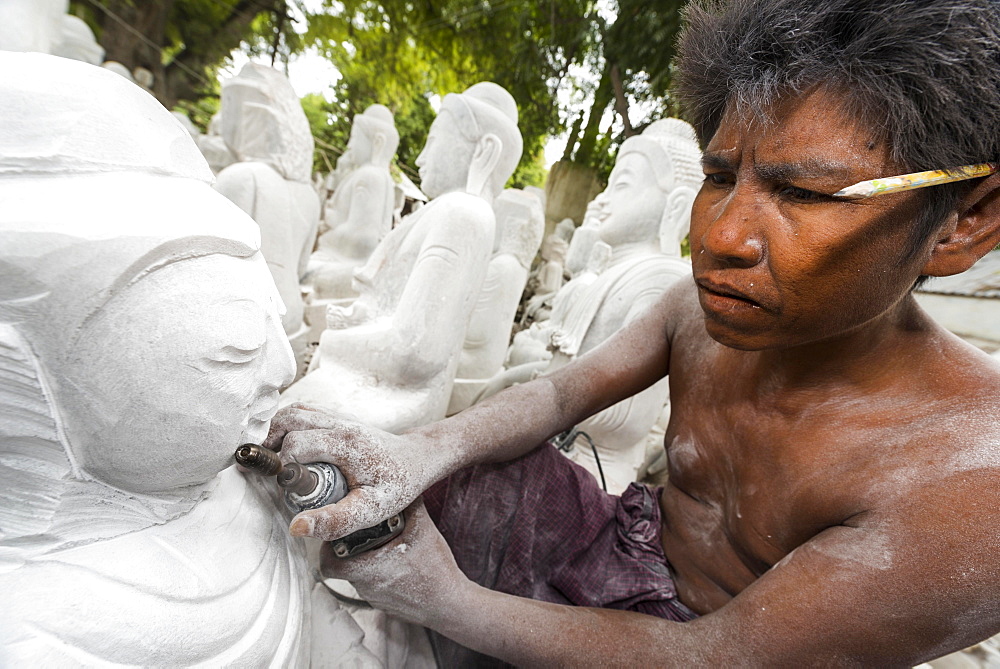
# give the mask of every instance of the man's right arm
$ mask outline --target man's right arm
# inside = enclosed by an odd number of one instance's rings
[[[329,540],[373,524],[405,508],[430,485],[453,472],[470,465],[511,460],[525,454],[552,436],[653,384],[668,372],[670,322],[684,296],[677,286],[642,315],[603,344],[550,375],[508,389],[449,418],[396,436],[342,420],[323,412],[292,406],[276,415],[265,446],[293,451],[298,462],[325,461],[342,468],[352,491],[337,505],[299,515],[313,534]]]

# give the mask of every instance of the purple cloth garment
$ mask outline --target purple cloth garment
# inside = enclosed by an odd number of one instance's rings
[[[461,570],[475,583],[500,592],[560,604],[628,610],[682,622],[698,617],[679,601],[660,539],[659,491],[634,482],[620,497],[604,492],[591,474],[547,443],[520,458],[506,463],[476,466],[457,472],[424,493],[425,506],[449,545]],[[440,666],[497,666],[495,662],[435,635],[435,646]]]

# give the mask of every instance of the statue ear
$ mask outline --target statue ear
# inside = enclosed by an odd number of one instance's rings
[[[502,149],[502,142],[497,135],[489,133],[479,139],[475,148],[466,184],[466,192],[479,196],[485,195],[492,197],[492,193],[487,194],[489,181],[499,161]]]
[[[968,269],[987,253],[1000,244],[1000,172],[989,177],[982,182],[965,198],[938,233],[930,258],[922,270],[922,274],[932,276],[947,276],[960,273]]]
[[[679,186],[670,193],[660,221],[659,232],[659,245],[662,252],[671,255],[680,255],[680,241],[689,232],[691,211],[696,194],[695,190],[686,186]]]
[[[380,162],[382,151],[386,144],[386,138],[385,134],[381,132],[376,132],[372,140],[370,162],[372,163],[376,163]]]

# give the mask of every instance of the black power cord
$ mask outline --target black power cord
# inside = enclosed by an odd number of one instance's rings
[[[607,493],[607,486],[603,470],[595,444],[591,437],[586,433],[574,426],[574,427],[559,434],[552,439],[552,443],[560,450],[567,453],[571,451],[577,437],[583,437],[590,444],[600,476],[603,490]]]

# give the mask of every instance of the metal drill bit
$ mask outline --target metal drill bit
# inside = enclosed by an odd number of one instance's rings
[[[253,444],[244,444],[237,449],[234,455],[236,462],[246,468],[262,475],[269,476],[278,475],[282,470],[282,464],[277,453],[261,446]]]

